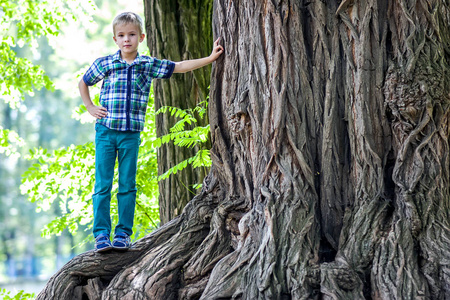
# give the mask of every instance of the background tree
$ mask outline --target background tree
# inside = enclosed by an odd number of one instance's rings
[[[215,0],[213,24],[215,36],[221,36],[226,52],[212,71],[210,114],[213,165],[200,194],[193,198],[180,216],[141,240],[128,253],[99,255],[89,252],[74,259],[52,278],[38,298],[91,299],[303,299],[442,299],[450,298],[449,259],[449,119],[450,5],[443,1],[291,1],[235,1]]]
[[[211,22],[212,18],[212,0],[198,0],[194,1],[178,0],[161,1],[153,0],[144,0],[146,22],[147,42],[152,56],[169,59],[176,61],[199,58],[207,56],[211,53],[213,43]],[[155,96],[155,109],[157,110],[164,106],[177,107],[183,109],[192,108],[207,99],[211,68],[209,66],[184,74],[175,74],[172,80],[155,81],[153,85]],[[187,203],[195,194],[194,184],[201,183],[207,172],[204,168],[186,168],[175,175],[159,182],[159,200],[161,225],[179,215]],[[158,175],[162,174],[175,165],[193,156],[199,148],[183,148],[169,143],[161,146],[157,151],[158,169]],[[169,135],[169,129],[178,121],[169,114],[157,114],[156,119],[157,136]],[[198,127],[208,124],[208,118],[199,119]]]

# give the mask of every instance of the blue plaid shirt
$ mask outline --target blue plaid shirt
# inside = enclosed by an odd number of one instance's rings
[[[131,66],[121,59],[120,50],[116,54],[97,59],[86,72],[83,78],[84,82],[90,87],[103,79],[103,82],[100,94],[100,104],[107,109],[108,114],[105,118],[97,119],[97,123],[101,124],[111,129],[121,131],[141,131],[144,129],[145,117],[151,84],[152,78],[169,78],[172,74],[175,66],[174,62],[167,60],[161,60],[151,57],[138,55]]]

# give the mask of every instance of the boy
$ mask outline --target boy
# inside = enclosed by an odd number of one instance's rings
[[[102,252],[113,249],[126,251],[130,246],[130,236],[132,232],[136,195],[136,174],[140,133],[144,129],[145,114],[152,78],[168,78],[174,73],[184,73],[202,67],[215,61],[223,52],[222,46],[218,45],[219,39],[215,41],[211,56],[203,58],[178,62],[157,59],[152,57],[138,55],[138,45],[144,40],[143,23],[139,16],[130,12],[119,14],[113,21],[113,38],[119,48],[118,53],[97,59],[87,71],[79,84],[79,88],[82,100],[90,114],[97,119],[95,127],[96,133],[95,142],[96,146],[95,167],[95,190],[93,195],[94,217],[93,233],[95,238],[95,252]],[[119,190],[117,195],[119,220],[115,230],[115,236],[111,244],[110,237],[111,228],[110,209],[111,193],[116,156],[118,160],[119,174]],[[88,87],[100,81],[103,80],[100,96],[100,106],[95,106],[91,100]]]

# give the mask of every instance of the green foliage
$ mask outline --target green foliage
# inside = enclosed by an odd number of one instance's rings
[[[211,166],[211,162],[209,149],[204,149],[200,150],[193,156],[188,159],[181,162],[177,164],[171,168],[163,174],[158,177],[158,181],[159,180],[167,179],[170,175],[175,174],[179,171],[185,169],[188,165],[192,165],[193,168],[204,167],[209,167]],[[196,184],[194,188],[200,188],[201,186],[200,184]]]
[[[94,154],[94,146],[92,142],[87,144],[58,149],[50,153],[46,149],[38,148],[30,151],[30,154],[26,158],[35,162],[23,175],[21,188],[21,192],[28,195],[29,200],[37,204],[37,209],[47,211],[51,208],[54,201],[58,200],[62,215],[48,224],[43,230],[43,236],[48,237],[52,234],[60,234],[66,227],[73,234],[78,230],[78,224],[88,224],[92,218],[90,195],[94,184],[94,169],[95,165]]]
[[[25,58],[20,58],[16,56],[16,52],[12,50],[7,42],[3,41],[2,40],[0,50],[0,59],[3,63],[0,64],[0,74],[3,74],[0,78],[0,95],[2,95],[6,102],[10,104],[13,108],[17,107],[19,101],[23,99],[25,93],[32,95],[34,90],[39,90],[44,87],[50,90],[54,88],[48,76],[44,75],[44,72],[40,66],[36,66],[31,63],[31,61]]]
[[[17,0],[0,0],[0,9],[1,13],[0,24],[0,94],[5,101],[11,105],[11,107],[16,107],[23,98],[26,93],[33,95],[33,91],[43,88],[52,89],[53,87],[51,80],[44,73],[43,69],[39,66],[34,65],[29,59],[18,57],[15,47],[22,47],[27,44],[33,49],[37,49],[37,39],[42,36],[58,35],[60,29],[60,25],[69,17],[75,18],[88,15],[88,11],[92,10],[94,7],[93,1],[74,1],[76,0],[64,1],[49,0],[43,1]]]
[[[158,180],[167,179],[170,175],[175,174],[190,165],[194,168],[204,167],[209,168],[211,165],[210,150],[205,148],[210,136],[210,125],[202,126],[196,126],[191,129],[186,129],[186,126],[198,123],[198,118],[202,120],[207,112],[208,101],[203,101],[197,105],[194,109],[186,109],[184,110],[176,107],[166,106],[160,108],[155,114],[168,113],[180,119],[170,130],[170,133],[155,139],[152,144],[156,147],[159,147],[163,144],[171,142],[180,147],[185,147],[192,148],[197,146],[199,149],[195,154],[195,155],[177,164],[158,177]],[[196,184],[195,188],[201,187],[201,184]]]
[[[19,137],[19,135],[15,132],[11,130],[5,129],[4,129],[0,125],[0,154],[4,154],[8,156],[18,157],[20,154],[17,148],[19,147],[23,147],[25,143],[23,139]]]
[[[68,17],[75,18],[77,14],[88,8],[87,4],[92,7],[94,3],[85,1],[83,2],[73,0],[67,1],[45,0],[41,1],[19,0],[0,0],[0,4],[3,14],[1,24],[9,24],[14,25],[15,33],[15,40],[22,43],[27,43],[32,41],[41,36],[58,35],[60,28],[60,24]],[[78,6],[76,2],[80,2]]]
[[[11,292],[6,290],[7,289],[1,289],[0,291],[0,295],[1,299],[6,300],[22,300],[35,299],[35,294],[33,293],[26,293],[22,290],[17,293],[16,295],[12,296],[10,296]]]

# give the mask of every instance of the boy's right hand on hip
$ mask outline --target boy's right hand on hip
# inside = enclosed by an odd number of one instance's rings
[[[97,119],[101,119],[107,116],[107,110],[105,107],[93,105],[88,107],[87,108],[88,112],[95,118]]]

